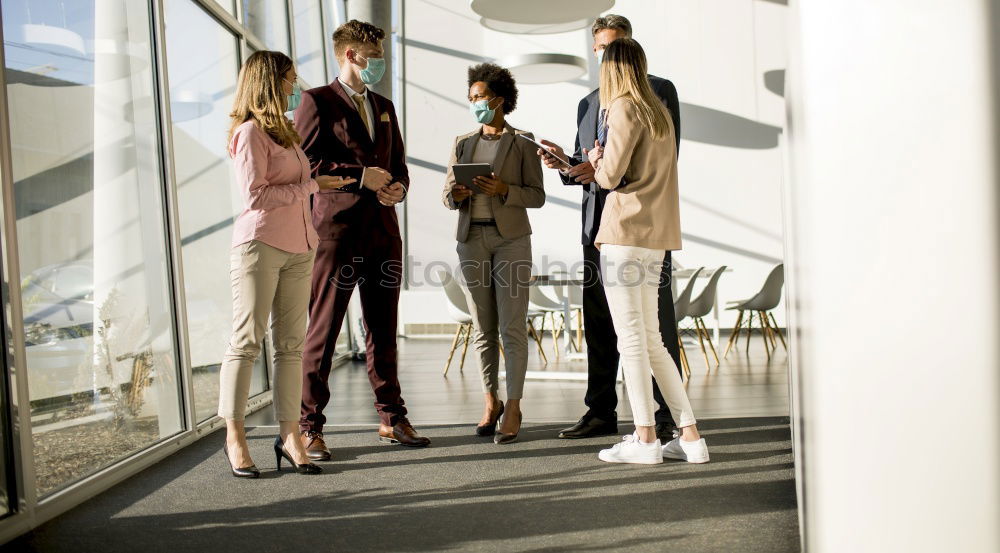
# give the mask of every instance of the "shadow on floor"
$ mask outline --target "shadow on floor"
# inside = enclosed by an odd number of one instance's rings
[[[570,441],[552,438],[561,425],[526,425],[524,441],[504,448],[471,435],[467,426],[435,426],[422,429],[435,440],[432,448],[413,450],[374,443],[372,428],[337,428],[327,433],[335,461],[324,465],[325,473],[311,478],[289,472],[275,473],[267,455],[272,429],[251,430],[251,450],[265,477],[253,482],[229,477],[220,452],[223,434],[214,433],[148,470],[45,525],[10,545],[38,551],[111,551],[294,550],[290,543],[325,551],[595,551],[621,548],[633,551],[798,551],[798,530],[787,418],[704,421],[700,423],[712,453],[712,463],[697,466],[675,461],[649,466],[604,464],[596,460],[596,451],[615,441],[615,437]]]

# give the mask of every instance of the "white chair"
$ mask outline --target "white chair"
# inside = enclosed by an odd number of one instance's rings
[[[448,310],[453,319],[460,324],[456,332],[443,373],[446,376],[460,339],[464,342],[460,364],[460,372],[464,372],[464,363],[473,329],[473,323],[465,293],[458,281],[455,280],[449,272],[443,270],[438,272],[448,300]],[[543,363],[547,365],[547,358],[542,347],[541,338],[534,328],[533,320],[543,315],[537,311],[533,311],[529,308],[526,321],[528,333],[536,341]],[[504,352],[502,344],[498,342],[498,348],[502,360],[504,356]]]
[[[715,366],[718,367],[720,363],[717,353],[703,318],[711,312],[715,305],[716,301],[718,281],[726,269],[724,265],[717,269],[711,276],[708,283],[697,298],[691,301],[688,305],[686,315],[693,319],[701,348],[709,371],[711,368],[704,341],[707,340],[715,361]]]
[[[705,268],[700,266],[691,276],[683,291],[679,294],[678,298],[674,303],[675,320],[678,324],[678,343],[680,350],[680,356],[683,370],[687,379],[690,379],[690,368],[681,336],[681,330],[679,323],[688,316],[688,312],[693,288],[701,271]]]
[[[438,273],[443,285],[448,301],[447,307],[449,314],[459,325],[453,340],[443,373],[446,377],[459,341],[465,339],[460,364],[460,372],[464,372],[464,363],[473,327],[473,323],[465,294],[458,282],[453,278],[450,272],[442,270]]]
[[[731,304],[726,310],[738,310],[739,314],[727,347],[724,357],[725,358],[734,344],[738,342],[738,337],[745,312],[750,312],[747,321],[747,354],[749,354],[750,339],[752,331],[753,316],[756,312],[761,327],[762,339],[769,360],[772,348],[776,350],[776,337],[780,339],[785,350],[787,351],[787,345],[773,315],[772,311],[780,302],[784,279],[783,264],[778,264],[769,274],[759,292],[750,299],[727,302]]]
[[[563,324],[563,307],[561,303],[552,299],[544,293],[540,286],[532,284],[529,288],[529,331],[535,339],[541,353],[542,349],[541,337],[544,333],[545,321],[546,317],[550,317],[556,359],[559,360],[559,333]],[[541,316],[542,322],[541,326],[536,333],[534,328],[533,319]],[[558,313],[560,317],[560,327],[556,326],[555,317]]]

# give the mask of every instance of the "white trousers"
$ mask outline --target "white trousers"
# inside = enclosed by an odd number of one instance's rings
[[[658,300],[661,272],[665,251],[632,246],[602,244],[601,249],[606,293],[614,326],[618,337],[618,345],[628,397],[636,426],[655,426],[651,373],[655,379],[679,429],[695,424],[696,420],[677,368],[664,345],[659,331]]]

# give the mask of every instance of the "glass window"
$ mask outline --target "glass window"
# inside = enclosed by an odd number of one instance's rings
[[[149,4],[124,0],[54,1],[5,0],[2,5],[11,132],[15,205],[23,297],[25,336],[37,489],[46,495],[183,429],[169,283],[153,68],[151,57]]]
[[[293,0],[293,7],[295,31],[296,61],[298,76],[310,87],[316,87],[327,83],[324,52],[324,41],[322,22],[322,11],[320,7],[320,0]]]
[[[273,0],[242,0],[244,24],[255,36],[262,40],[269,49],[290,53],[289,44],[287,9],[287,3],[283,0],[279,1]]]
[[[241,209],[241,199],[233,184],[232,164],[227,153],[226,137],[239,68],[238,39],[190,0],[168,0],[165,4],[165,15],[174,158],[182,249],[182,257],[196,418],[200,421],[214,416],[218,406],[219,369],[232,329],[232,301],[229,274],[229,254],[233,219]],[[266,390],[267,379],[262,356],[256,363],[251,395]]]
[[[215,0],[218,4],[222,6],[226,11],[235,16],[236,14],[236,0]]]
[[[325,42],[324,46],[327,50],[326,65],[329,78],[325,80],[329,82],[339,75],[339,67],[335,56],[333,52],[332,35],[335,29],[341,24],[346,22],[346,9],[344,0],[333,0],[324,5],[323,16],[323,20],[327,30],[324,37]]]

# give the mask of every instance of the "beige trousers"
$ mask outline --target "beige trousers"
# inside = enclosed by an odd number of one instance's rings
[[[311,285],[311,276],[315,251],[297,254],[285,252],[255,239],[231,249],[231,276],[233,299],[233,331],[220,371],[219,417],[229,420],[244,420],[254,363],[259,355],[269,316],[273,348],[273,402],[277,421],[298,421],[300,412],[302,379],[302,355]]]

